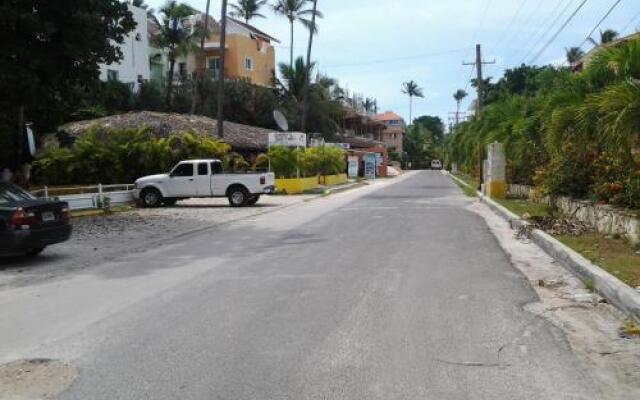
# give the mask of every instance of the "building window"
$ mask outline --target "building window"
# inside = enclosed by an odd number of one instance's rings
[[[211,58],[209,59],[208,60],[208,67],[213,78],[217,78],[219,76],[220,68],[220,59],[218,58]]]
[[[248,57],[246,57],[245,60],[245,69],[250,71],[253,70],[253,62],[252,58]]]
[[[144,81],[143,75],[138,74],[137,77],[137,82],[140,84],[142,84]]]
[[[186,78],[187,74],[187,64],[186,62],[182,62],[180,63],[179,64],[179,73],[180,77],[185,78]]]
[[[140,32],[138,32],[137,34],[136,32],[135,39],[137,41],[142,41],[142,36]]]
[[[110,81],[118,81],[119,79],[119,72],[115,70],[107,70],[107,80]]]

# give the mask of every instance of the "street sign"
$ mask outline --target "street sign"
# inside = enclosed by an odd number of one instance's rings
[[[269,147],[275,146],[296,147],[306,147],[307,141],[306,134],[298,132],[269,132]]]
[[[359,166],[359,158],[356,156],[349,156],[348,159],[348,177],[354,179],[358,178]]]
[[[376,159],[375,154],[371,153],[365,155],[364,159],[365,163],[365,177],[368,179],[375,179],[376,177]]]

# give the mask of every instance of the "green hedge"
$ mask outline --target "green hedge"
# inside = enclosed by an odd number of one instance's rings
[[[291,178],[296,177],[299,169],[301,177],[308,177],[320,175],[332,175],[345,172],[346,166],[345,158],[346,154],[343,149],[331,147],[318,147],[302,149],[296,149],[279,146],[274,146],[269,151],[267,155],[271,165],[271,170],[274,171],[278,178]]]
[[[73,147],[52,149],[41,153],[35,161],[35,175],[40,183],[50,185],[81,184],[92,184],[99,183],[108,184],[131,183],[141,176],[158,173],[166,172],[180,160],[198,158],[225,158],[230,149],[228,145],[213,139],[190,132],[174,133],[165,138],[152,137],[148,129],[132,130],[102,130],[94,129],[76,141]],[[231,165],[241,164],[234,155]]]

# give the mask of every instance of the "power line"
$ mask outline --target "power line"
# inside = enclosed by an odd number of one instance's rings
[[[460,53],[468,50],[468,48],[463,48],[459,49],[455,49],[432,53],[427,53],[410,56],[381,59],[366,61],[357,63],[343,64],[326,66],[323,68],[339,68],[357,66],[377,64],[397,61],[412,60],[416,59],[442,56],[456,53]]]
[[[555,34],[551,37],[530,62],[532,65],[538,59],[557,38],[573,19],[584,6],[588,0],[583,0],[577,8],[578,9],[574,10],[567,20],[565,21]]]
[[[510,35],[509,40],[504,47],[506,49],[512,49],[514,44],[524,30],[530,23],[537,14],[541,8],[537,8],[536,10],[532,10],[528,15],[528,17],[521,22],[518,29],[514,35]],[[534,6],[535,8],[535,3]]]
[[[510,30],[515,22],[516,19],[524,8],[527,2],[527,0],[522,0],[521,4],[520,5],[516,10],[512,17],[502,32],[498,41],[493,47],[493,49],[497,48],[503,43],[505,38],[507,37],[506,33]]]
[[[638,12],[638,13],[634,15],[628,23],[622,29],[621,33],[624,33],[634,22],[635,21],[640,17],[640,12]]]
[[[545,27],[546,29],[542,36],[539,36],[540,39],[544,38],[555,22],[550,25],[546,24],[540,24],[537,30],[532,34],[521,48],[522,50],[529,49],[522,58],[521,65],[524,61],[533,51],[536,46],[535,42],[531,47],[529,47],[532,42],[540,33]],[[552,18],[561,7],[565,0],[556,2],[556,6],[548,15],[544,20],[547,21],[555,21],[559,20],[564,13],[572,2],[574,0],[569,0],[566,4],[562,12],[554,19]]]
[[[541,37],[541,41],[545,38],[547,37],[548,33],[552,30],[565,14],[568,9],[569,11],[569,7],[574,3],[574,0],[569,0],[569,1],[565,6],[561,13],[557,15],[557,16],[548,27],[545,32]],[[536,45],[535,43],[524,58],[523,56],[523,62],[527,61],[526,60],[537,47],[540,43],[536,43]]]
[[[579,47],[581,47],[588,42],[591,37],[595,32],[611,13],[621,2],[623,0],[616,0],[616,1],[609,9],[606,14],[602,17],[598,23],[587,36],[583,42],[581,43]]]
[[[485,19],[489,9],[492,3],[492,0],[487,0],[487,2],[484,9],[482,14],[479,20],[478,26],[476,28],[472,37],[471,42],[472,43],[476,42],[476,39],[480,31],[484,24]],[[465,59],[469,57],[469,53],[470,52],[473,51],[473,47],[469,47],[469,51],[466,53],[464,57]],[[464,70],[464,65],[461,65],[460,72],[461,74]]]

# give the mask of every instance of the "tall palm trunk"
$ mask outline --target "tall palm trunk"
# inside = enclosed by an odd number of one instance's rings
[[[294,47],[293,49],[294,43],[294,20],[290,18],[290,45],[290,67],[293,68],[294,52]]]
[[[461,100],[458,100],[456,101],[457,105],[455,118],[456,126],[459,124],[459,120],[460,106]]]
[[[169,112],[171,110],[172,98],[172,92],[174,75],[175,63],[175,58],[171,57],[169,61],[170,63],[167,81],[165,100],[165,111]]]
[[[411,126],[412,124],[412,116],[413,96],[409,96],[410,98],[410,109],[409,124],[407,125]]]

